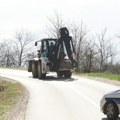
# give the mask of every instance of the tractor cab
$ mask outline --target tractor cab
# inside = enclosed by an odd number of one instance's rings
[[[41,43],[39,44],[38,53],[38,57],[42,57],[50,59],[50,58],[52,54],[52,52],[55,46],[56,42],[57,39],[51,39],[53,38],[49,39],[51,38],[47,39],[43,39],[40,41],[37,41],[36,43],[35,41],[35,46],[37,46],[38,44],[38,42]]]

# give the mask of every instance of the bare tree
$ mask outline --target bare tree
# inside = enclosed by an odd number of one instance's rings
[[[3,66],[4,64],[4,56],[6,44],[5,42],[1,42],[0,45],[0,66]]]
[[[70,27],[72,35],[75,48],[76,53],[77,67],[76,71],[78,72],[79,71],[84,71],[85,67],[85,54],[88,54],[85,52],[88,52],[86,48],[88,44],[87,45],[88,41],[88,30],[86,26],[82,23],[79,25],[72,24]],[[87,55],[86,56],[87,58]]]
[[[1,54],[0,59],[0,64],[1,62],[0,66],[6,67],[10,67],[15,65],[15,56],[12,44],[8,41],[10,40],[3,40],[5,41],[1,43],[0,46],[0,56]]]
[[[52,17],[49,17],[48,19],[50,23],[51,24],[47,27],[48,31],[47,29],[48,32],[48,36],[50,37],[53,37],[58,38],[59,36],[59,30],[62,26],[63,28],[64,23],[61,15],[57,13],[59,12],[55,11],[55,15],[52,19]]]
[[[101,35],[97,34],[96,42],[95,46],[96,44],[96,52],[99,54],[96,54],[96,59],[98,63],[99,66],[98,66],[100,70],[100,71],[104,71],[104,67],[107,63],[111,61],[112,63],[115,55],[116,55],[115,52],[116,51],[115,48],[114,44],[111,42],[111,39],[106,38],[106,29],[104,29],[104,31],[100,34]]]
[[[93,71],[93,67],[94,63],[93,64],[94,60],[95,53],[94,48],[95,44],[94,43],[94,39],[90,39],[90,35],[85,44],[85,46],[83,50],[83,63],[84,67],[83,65],[84,69],[84,72],[89,72]]]
[[[15,42],[14,49],[16,52],[17,59],[16,57],[16,59],[18,63],[19,68],[25,60],[27,56],[27,52],[29,51],[31,46],[30,45],[31,42],[33,42],[33,38],[32,33],[21,30],[22,31],[17,31],[15,35],[15,39],[16,41]]]

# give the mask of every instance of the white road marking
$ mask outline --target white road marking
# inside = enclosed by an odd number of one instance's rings
[[[66,85],[67,86],[76,92],[85,99],[90,103],[96,107],[98,109],[100,109],[100,107],[93,101],[88,97],[82,93],[78,90],[73,87]]]
[[[88,97],[84,94],[82,93],[77,89],[67,84],[64,84],[64,86],[68,87],[74,91],[86,100],[91,104],[96,107],[96,108],[100,110],[100,106]],[[54,84],[55,86],[57,85],[55,84]],[[52,84],[53,86],[53,83]]]

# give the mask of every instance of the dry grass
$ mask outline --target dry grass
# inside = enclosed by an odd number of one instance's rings
[[[22,94],[21,92],[22,86],[23,85],[19,85],[21,84],[15,82],[15,81],[12,82],[5,78],[1,77],[0,78],[0,120],[6,120],[7,118],[7,113],[9,113],[9,112],[13,107],[14,109],[14,107],[17,103],[19,99]]]

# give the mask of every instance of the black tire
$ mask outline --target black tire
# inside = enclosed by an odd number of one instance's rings
[[[61,71],[57,71],[57,74],[58,78],[61,77],[63,77],[63,72]]]
[[[33,60],[29,60],[28,63],[28,72],[32,72],[32,64]]]
[[[106,105],[106,109],[105,107],[107,118],[110,120],[117,120],[119,113],[117,105],[113,102],[108,102]]]
[[[32,66],[32,72],[33,78],[38,78],[38,74],[37,63],[36,61],[33,61]]]
[[[42,73],[42,69],[41,62],[38,62],[38,78],[41,79],[45,79],[46,78],[46,74],[44,73]]]
[[[72,72],[70,71],[64,71],[64,77],[67,78],[71,78]]]

